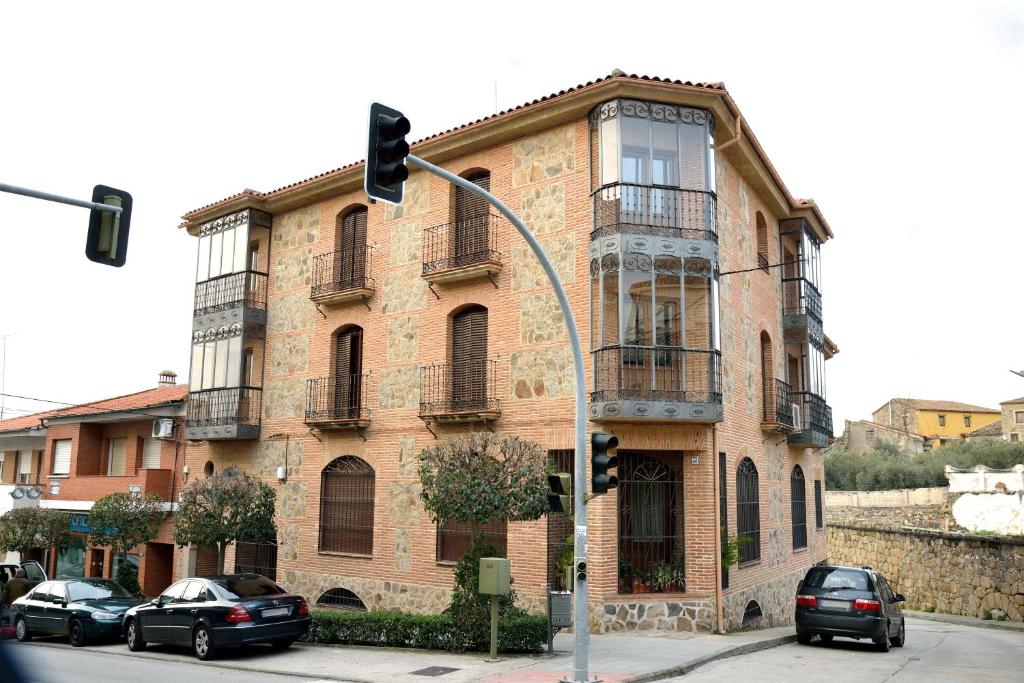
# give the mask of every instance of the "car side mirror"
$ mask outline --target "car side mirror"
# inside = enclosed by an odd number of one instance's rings
[[[65,600],[59,597],[55,597],[51,600],[53,604],[60,605],[66,605]]]
[[[163,607],[164,603],[164,598],[161,596],[156,598],[153,602],[154,605],[158,608],[159,608]]]
[[[896,593],[893,597],[893,601],[896,602],[904,602],[906,599],[904,595],[900,593]]]

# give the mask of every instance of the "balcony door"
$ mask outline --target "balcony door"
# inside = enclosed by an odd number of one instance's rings
[[[455,411],[477,409],[485,407],[487,398],[487,356],[488,310],[481,306],[473,306],[462,311],[453,317],[452,346],[452,406]]]
[[[453,234],[454,243],[452,247],[455,267],[469,265],[484,260],[483,254],[488,251],[488,226],[489,206],[484,198],[475,193],[460,187],[455,187],[455,224]],[[466,175],[465,178],[485,190],[490,192],[490,174],[487,170]]]
[[[333,396],[334,418],[354,418],[360,416],[361,382],[362,328],[352,326],[339,331],[335,336],[335,367]]]
[[[337,242],[338,250],[336,254],[335,275],[339,290],[351,289],[363,287],[365,282],[366,266],[365,258],[366,254],[367,208],[361,206],[351,210],[339,217],[337,225]]]

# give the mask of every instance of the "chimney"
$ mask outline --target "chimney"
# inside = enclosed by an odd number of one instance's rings
[[[164,370],[159,373],[158,387],[164,387],[175,386],[177,377],[176,373],[170,370]]]

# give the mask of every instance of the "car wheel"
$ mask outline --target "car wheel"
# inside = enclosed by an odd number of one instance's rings
[[[84,628],[79,619],[73,619],[69,624],[68,635],[70,644],[74,647],[80,647],[86,644],[86,638]]]
[[[193,646],[193,651],[197,658],[203,661],[207,661],[214,658],[215,654],[215,650],[212,641],[210,631],[206,626],[201,624],[194,631],[192,644]]]
[[[903,647],[905,643],[905,621],[901,623],[898,635],[890,639],[891,645],[895,647]]]
[[[797,643],[804,645],[810,644],[813,634],[802,632],[797,632]]]
[[[126,633],[126,639],[129,649],[134,652],[142,651],[146,648],[146,644],[141,635],[141,631],[139,626],[137,620],[133,619],[128,622]]]
[[[287,649],[295,642],[289,639],[283,640],[276,640],[271,642],[272,648],[275,650],[283,650]]]
[[[886,628],[886,632],[878,639],[873,640],[878,650],[882,652],[889,652],[890,648],[890,643],[888,635],[888,628]]]
[[[16,619],[15,626],[15,631],[16,637],[19,642],[26,642],[32,639],[32,635],[27,626],[27,624],[24,618],[20,617]]]
[[[819,637],[822,643],[827,644],[832,642],[833,638],[832,634],[820,634]]]

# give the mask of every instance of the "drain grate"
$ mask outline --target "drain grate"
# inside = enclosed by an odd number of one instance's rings
[[[432,666],[411,672],[412,675],[428,676],[433,677],[441,676],[459,670],[459,668],[439,666]]]

